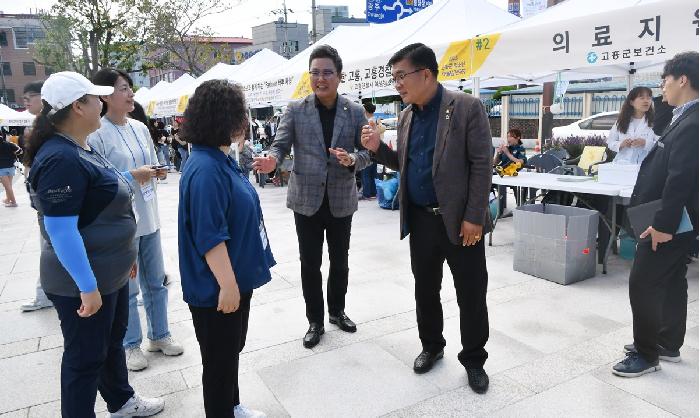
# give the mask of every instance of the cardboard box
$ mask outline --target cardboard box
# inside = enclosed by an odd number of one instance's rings
[[[596,271],[596,237],[598,222],[598,212],[586,209],[549,204],[534,204],[518,207],[513,211],[515,236],[513,263],[514,270],[565,285],[593,277]]]
[[[638,164],[626,164],[606,163],[598,165],[598,182],[601,183],[628,186],[634,186],[636,182],[640,167]]]

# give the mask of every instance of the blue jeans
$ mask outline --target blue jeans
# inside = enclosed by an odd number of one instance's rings
[[[163,165],[170,167],[169,148],[170,147],[166,144],[159,144],[156,149],[157,156],[160,164]]]
[[[181,148],[177,148],[181,158],[180,169],[180,171],[183,171],[187,160],[189,156],[189,152],[186,148],[180,147]]]
[[[375,180],[377,172],[377,165],[378,164],[374,163],[364,169],[360,171],[361,176],[362,186],[362,196],[366,198],[375,197],[377,192],[376,187]]]
[[[96,397],[98,389],[110,412],[118,411],[135,393],[128,381],[125,352],[122,346],[122,341],[127,324],[128,309],[127,304],[128,290],[126,285],[119,290],[107,295],[102,295],[102,307],[92,316],[85,318],[79,317],[76,312],[81,305],[81,298],[52,295],[47,295],[54,305],[59,318],[64,341],[64,350],[61,365],[61,409],[63,417],[95,417],[94,410]]]
[[[140,289],[143,293],[144,308],[147,316],[147,337],[152,340],[158,340],[170,336],[167,314],[168,290],[163,283],[165,275],[163,257],[161,246],[160,229],[154,233],[136,238],[138,249],[138,268],[137,279],[129,281],[129,311],[128,326],[123,344],[126,349],[140,346],[142,339],[142,333],[137,305],[137,296]]]

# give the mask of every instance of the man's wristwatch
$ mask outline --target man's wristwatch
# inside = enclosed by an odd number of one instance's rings
[[[348,154],[351,160],[351,166],[355,165],[356,161],[356,158],[354,154]]]

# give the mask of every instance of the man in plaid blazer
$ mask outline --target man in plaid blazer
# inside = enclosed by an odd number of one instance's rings
[[[311,348],[318,343],[324,331],[324,306],[321,271],[323,240],[326,232],[330,264],[327,293],[329,320],[343,331],[356,332],[356,326],[345,313],[345,298],[348,282],[348,255],[352,217],[358,206],[355,173],[370,164],[369,153],[362,148],[360,140],[362,128],[366,123],[363,107],[337,94],[342,70],[342,62],[335,49],[324,44],[313,51],[309,59],[310,82],[313,93],[302,100],[290,103],[280,122],[275,140],[267,157],[257,157],[253,167],[265,173],[271,172],[294,149],[294,165],[289,181],[287,206],[294,211],[295,222],[299,245],[303,294],[306,302],[306,313],[310,326],[303,340],[304,347]]]

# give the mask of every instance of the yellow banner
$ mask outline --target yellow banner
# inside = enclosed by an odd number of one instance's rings
[[[299,99],[307,96],[312,93],[310,82],[310,76],[308,72],[304,72],[297,86],[296,87],[292,96],[292,99]]]
[[[146,111],[146,113],[148,116],[152,116],[154,113],[156,101],[150,101],[148,104]]]
[[[186,108],[188,103],[189,97],[188,95],[184,95],[179,98],[179,100],[176,109],[177,113],[182,114],[183,114]]]
[[[489,35],[451,43],[439,63],[439,74],[438,79],[441,81],[465,79],[469,78],[478,71],[494,48],[500,37],[499,33]]]

